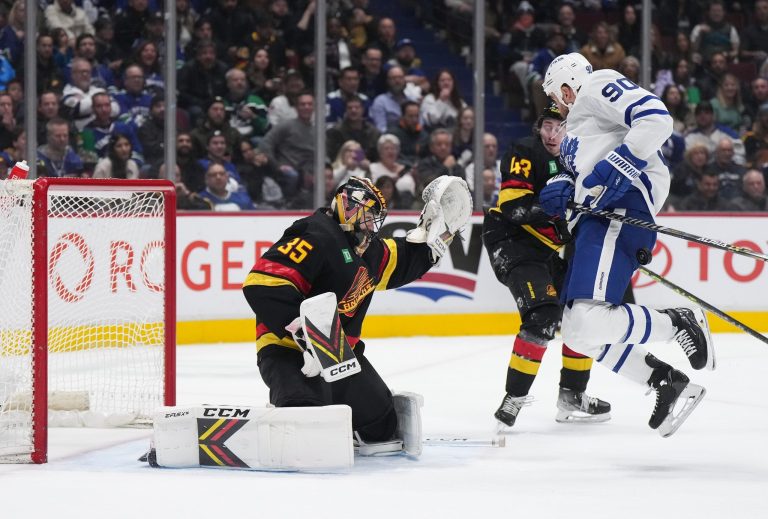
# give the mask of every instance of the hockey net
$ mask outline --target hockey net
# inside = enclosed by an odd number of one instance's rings
[[[175,403],[175,290],[174,271],[175,225],[175,191],[172,183],[161,181],[66,179],[0,181],[0,394],[0,462],[46,462],[47,452],[47,426],[150,426],[154,408]]]

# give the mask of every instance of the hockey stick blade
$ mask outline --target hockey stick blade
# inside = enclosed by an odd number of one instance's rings
[[[768,262],[768,256],[744,247],[735,246],[718,240],[699,236],[675,229],[662,226],[639,219],[617,214],[609,211],[595,209],[573,202],[569,202],[567,207],[580,213],[597,216],[631,225],[689,241],[709,246],[737,254]]]
[[[506,438],[503,436],[497,436],[490,438],[478,438],[456,437],[439,437],[427,438],[423,441],[423,445],[427,446],[450,447],[492,447],[503,448],[506,444]]]
[[[759,332],[745,324],[732,317],[716,307],[705,301],[660,275],[640,265],[639,270],[656,281],[702,307],[718,317],[764,343],[768,344],[768,338]]]

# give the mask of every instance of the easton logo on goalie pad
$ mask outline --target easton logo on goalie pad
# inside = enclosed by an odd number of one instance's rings
[[[239,458],[226,446],[226,442],[250,420],[232,419],[223,418],[219,419],[197,418],[198,434],[199,460],[200,466],[224,466],[244,468],[250,467]]]

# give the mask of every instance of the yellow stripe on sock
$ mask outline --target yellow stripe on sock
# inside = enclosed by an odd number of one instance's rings
[[[511,369],[519,371],[523,373],[535,376],[537,373],[541,364],[540,362],[527,359],[514,354],[511,357],[509,365]]]
[[[564,356],[562,358],[564,368],[576,371],[587,371],[591,369],[593,363],[593,359],[588,357],[582,358],[575,358]]]

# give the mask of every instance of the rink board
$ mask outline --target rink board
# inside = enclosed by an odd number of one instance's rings
[[[242,295],[241,283],[257,258],[277,240],[288,225],[304,215],[299,213],[184,213],[179,215],[177,233],[178,343],[233,342],[252,340],[255,333],[251,312]],[[400,289],[375,294],[364,328],[364,336],[374,337],[430,335],[434,336],[504,334],[516,332],[520,323],[513,298],[494,276],[481,240],[482,215],[475,215],[459,241],[455,240],[447,257],[420,280]],[[768,273],[763,262],[660,234],[650,269],[661,274],[705,300],[760,331],[768,331]],[[768,215],[751,214],[703,215],[662,215],[657,221],[661,225],[750,248],[764,254],[768,251]],[[654,307],[687,304],[686,300],[645,276],[636,276],[634,283],[637,302]],[[381,233],[386,236],[401,236],[417,222],[417,213],[390,214]],[[737,331],[719,319],[711,318],[714,331]]]

